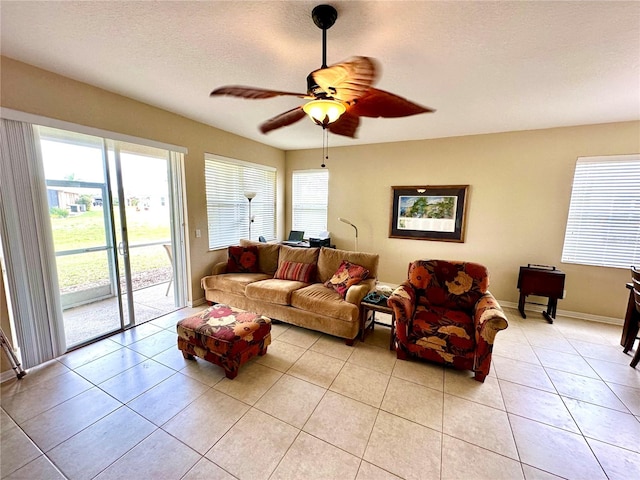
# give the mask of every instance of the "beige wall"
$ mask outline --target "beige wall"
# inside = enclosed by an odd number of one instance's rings
[[[210,266],[216,261],[226,258],[226,251],[209,252],[208,245],[203,153],[207,152],[272,166],[278,169],[278,217],[280,221],[278,232],[282,234],[284,222],[284,167],[285,155],[283,151],[228,133],[148,105],[25,64],[5,57],[1,57],[0,82],[0,105],[4,107],[97,128],[186,147],[184,175],[187,213],[187,247],[191,282],[188,286],[189,301],[197,301],[204,299],[199,280],[210,271]],[[202,238],[195,238],[195,229],[202,230]]]
[[[566,273],[566,299],[559,301],[558,309],[620,319],[624,317],[628,292],[624,287],[630,276],[628,270],[564,264],[560,262],[575,162],[578,156],[639,153],[640,149],[640,122],[621,123],[461,137],[330,149],[327,165],[330,172],[328,226],[333,241],[341,248],[353,249],[354,229],[336,219],[341,216],[350,220],[359,228],[359,249],[380,254],[379,276],[381,281],[395,283],[403,281],[409,261],[421,258],[456,259],[476,261],[488,266],[491,273],[491,290],[498,299],[517,304],[518,292],[516,286],[519,266],[530,263],[555,265]],[[467,207],[466,239],[464,243],[409,240],[388,238],[390,218],[391,186],[412,185],[464,185],[470,185]],[[319,168],[319,150],[287,151],[287,179],[295,169]],[[364,120],[361,128],[366,128],[367,122],[384,121],[392,128],[394,120]]]

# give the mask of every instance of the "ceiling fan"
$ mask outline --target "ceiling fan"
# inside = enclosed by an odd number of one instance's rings
[[[360,117],[381,117],[385,118],[404,117],[418,114],[436,112],[433,109],[419,105],[397,95],[372,87],[377,79],[378,68],[375,60],[369,57],[359,56],[331,66],[326,66],[326,32],[335,22],[338,16],[335,8],[330,5],[317,5],[312,12],[312,20],[322,31],[323,48],[322,55],[322,67],[310,73],[307,78],[307,90],[306,94],[242,86],[227,86],[218,88],[212,91],[210,96],[226,95],[249,99],[263,99],[281,96],[293,96],[309,100],[305,105],[300,106],[269,119],[260,126],[261,132],[265,134],[273,130],[290,125],[302,119],[307,113],[315,123],[335,134],[354,138],[360,123]]]

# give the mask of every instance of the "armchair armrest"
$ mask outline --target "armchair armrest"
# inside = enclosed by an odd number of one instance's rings
[[[494,340],[498,332],[507,328],[508,326],[507,318],[497,301],[491,293],[487,291],[475,304],[473,317],[476,328],[475,330],[476,344],[476,371],[481,371],[488,372]]]
[[[488,291],[477,301],[474,307],[474,312],[473,316],[476,327],[476,340],[479,344],[481,338],[485,342],[492,344],[498,331],[508,328],[507,318],[494,296]]]
[[[407,281],[397,287],[387,301],[387,305],[393,309],[396,323],[396,336],[401,343],[406,343],[408,332],[409,324],[413,317],[415,311],[416,301],[416,292],[409,282]]]

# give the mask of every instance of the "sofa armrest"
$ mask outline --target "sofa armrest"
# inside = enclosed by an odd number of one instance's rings
[[[387,305],[393,309],[396,323],[396,336],[401,343],[406,343],[408,335],[409,325],[414,315],[416,302],[416,296],[415,289],[406,281],[395,289],[387,301]]]
[[[227,273],[226,271],[227,269],[227,262],[221,262],[219,263],[218,263],[213,266],[211,275],[215,275]]]
[[[375,289],[376,280],[373,278],[364,280],[348,288],[345,297],[345,301],[353,304],[359,306],[362,301],[367,294],[371,291]]]
[[[201,280],[201,288],[206,291],[208,287],[209,282],[214,276],[226,273],[227,267],[227,262],[216,263],[212,268],[212,272],[211,275],[203,277]]]

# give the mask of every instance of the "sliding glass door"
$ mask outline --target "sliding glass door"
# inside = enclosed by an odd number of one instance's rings
[[[126,293],[123,297],[123,308],[127,317],[132,310],[138,324],[175,309],[175,277],[177,273],[173,259],[174,242],[172,232],[173,220],[171,204],[170,177],[170,152],[165,150],[138,146],[121,142],[108,143],[107,150],[110,177],[117,179],[118,189],[112,188],[115,214],[115,237],[118,253],[117,257],[121,288]]]
[[[38,127],[47,188],[67,348],[87,343],[95,339],[157,317],[184,306],[184,275],[174,267],[174,258],[183,256],[180,220],[175,218],[175,195],[170,187],[172,179],[172,153],[166,150],[44,127]]]

